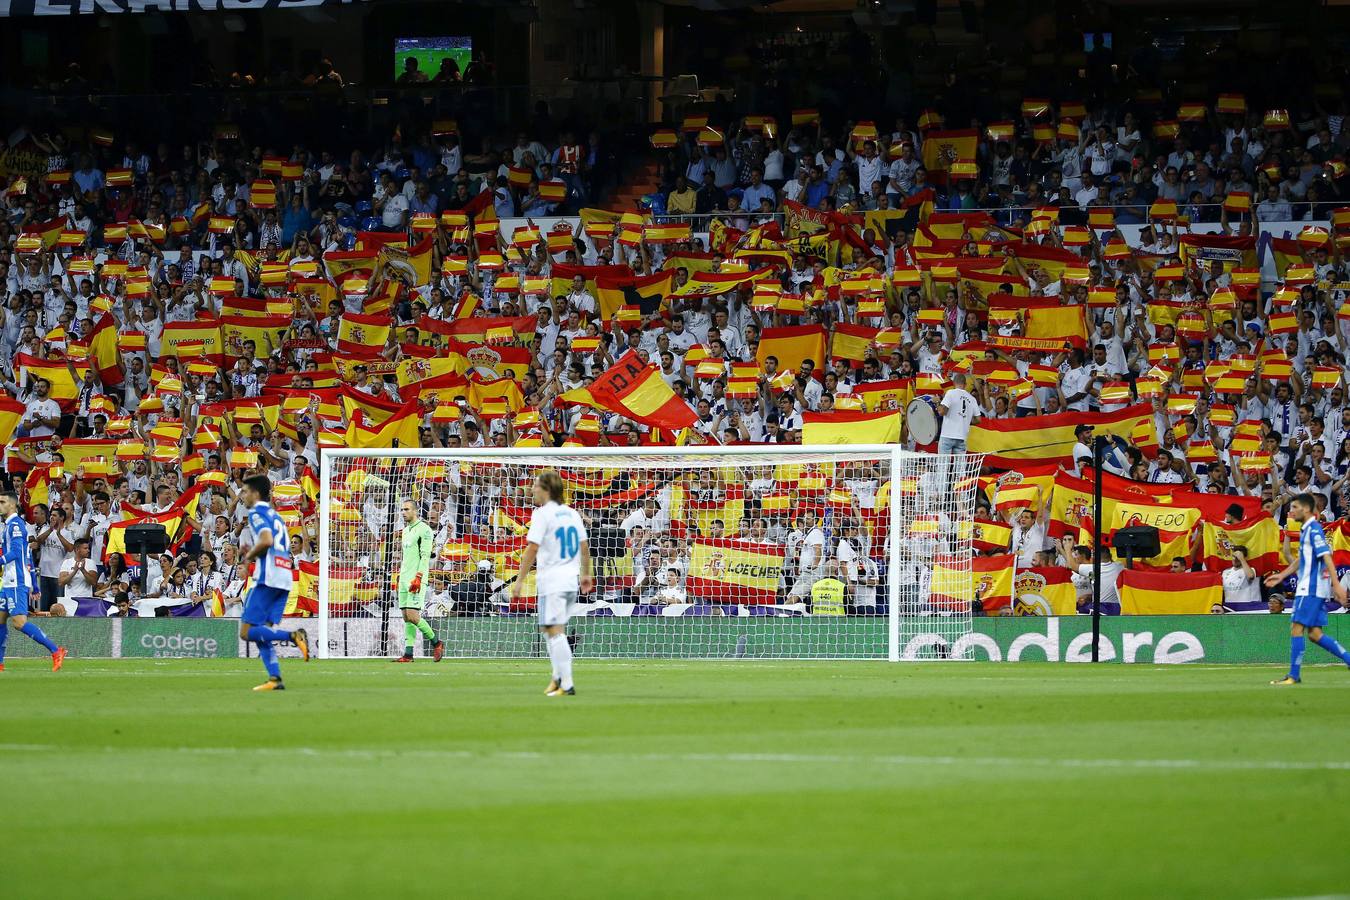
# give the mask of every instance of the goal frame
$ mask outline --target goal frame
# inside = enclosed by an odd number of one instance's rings
[[[906,457],[925,456],[940,458],[957,454],[938,454],[910,451],[893,444],[862,444],[786,445],[769,444],[726,447],[705,445],[658,447],[589,447],[579,451],[569,448],[543,447],[506,448],[319,448],[320,492],[317,514],[319,520],[318,615],[316,657],[329,659],[329,561],[331,557],[331,480],[333,461],[340,458],[371,457],[450,461],[512,457],[527,460],[534,458],[558,459],[573,454],[583,458],[668,457],[674,456],[711,457],[720,451],[738,456],[851,455],[889,457],[892,473],[899,471]],[[887,661],[901,661],[900,578],[887,577]],[[896,492],[892,492],[890,504],[890,528],[893,535],[902,533],[901,506]],[[897,572],[901,558],[900,540],[891,540],[888,555],[888,572]],[[981,454],[962,453],[967,458]]]

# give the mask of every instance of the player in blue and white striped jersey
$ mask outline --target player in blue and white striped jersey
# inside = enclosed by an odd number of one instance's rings
[[[17,495],[11,492],[0,493],[0,516],[3,520],[3,531],[0,535],[0,556],[4,568],[0,575],[0,672],[4,669],[4,657],[8,634],[6,623],[43,646],[52,654],[53,672],[61,669],[67,651],[53,643],[36,624],[27,620],[30,596],[37,592],[37,581],[34,573],[27,524],[20,514]]]
[[[1333,597],[1343,606],[1347,606],[1347,591],[1336,576],[1333,554],[1322,527],[1316,517],[1314,496],[1308,493],[1299,493],[1290,502],[1289,516],[1292,520],[1301,524],[1298,556],[1285,570],[1269,575],[1265,580],[1268,587],[1274,587],[1291,575],[1298,573],[1291,627],[1291,663],[1289,672],[1284,678],[1271,682],[1276,685],[1295,685],[1301,682],[1301,669],[1305,643],[1305,630],[1314,642],[1350,666],[1350,653],[1333,638],[1323,632],[1327,622],[1326,601]]]
[[[253,585],[244,604],[240,630],[240,638],[256,643],[268,674],[268,681],[255,687],[255,691],[284,690],[275,643],[292,643],[299,649],[304,660],[309,660],[308,636],[303,628],[289,631],[276,627],[283,617],[294,582],[294,561],[289,548],[289,532],[287,526],[270,504],[271,483],[266,475],[248,477],[243,484],[242,497],[249,509],[247,530],[252,540],[244,555],[244,561],[253,563]]]

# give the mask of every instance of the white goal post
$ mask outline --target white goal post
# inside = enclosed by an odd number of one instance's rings
[[[972,526],[981,455],[914,453],[891,446],[784,446],[731,447],[322,450],[320,469],[317,654],[324,658],[399,656],[405,648],[405,629],[398,592],[404,500],[410,500],[435,537],[429,579],[419,609],[451,657],[533,658],[545,653],[537,628],[533,573],[515,599],[511,591],[533,508],[530,487],[540,470],[555,469],[563,478],[566,499],[585,520],[596,582],[594,592],[579,597],[567,632],[578,657],[943,659],[972,628]],[[429,641],[411,637],[416,656],[430,655]]]

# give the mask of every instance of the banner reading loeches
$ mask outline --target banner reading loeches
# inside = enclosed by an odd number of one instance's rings
[[[767,605],[775,603],[784,563],[784,547],[736,540],[704,539],[693,543],[685,590],[689,597],[718,602]]]

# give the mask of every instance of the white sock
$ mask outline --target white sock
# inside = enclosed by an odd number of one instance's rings
[[[559,680],[560,686],[563,690],[571,689],[573,685],[572,672],[572,651],[565,634],[549,635],[548,642],[548,651],[553,664],[554,676]]]

